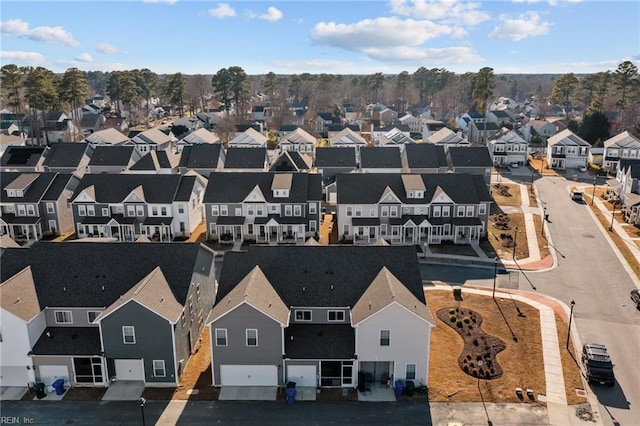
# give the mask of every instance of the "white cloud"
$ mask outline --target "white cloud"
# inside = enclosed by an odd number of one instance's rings
[[[19,19],[11,19],[11,20],[0,22],[0,30],[2,33],[11,35],[22,38],[27,38],[34,41],[38,41],[48,43],[60,43],[75,47],[80,43],[76,41],[71,34],[59,26],[57,27],[43,26],[32,28],[31,29],[28,23]]]
[[[216,8],[207,9],[209,16],[222,19],[223,18],[232,17],[236,16],[235,10],[227,3],[218,3]]]
[[[584,0],[546,0],[548,4],[551,6],[557,6],[563,3],[579,3],[583,1]],[[513,3],[529,3],[527,4],[539,3],[545,1],[545,0],[512,0]]]
[[[88,63],[77,58],[72,60],[63,60],[63,59],[54,61],[55,66],[52,67],[54,72],[64,72],[66,69],[74,67],[84,71],[92,71],[96,70],[108,72],[113,71],[122,71],[132,68],[122,63],[113,63],[105,62],[107,63],[94,62]]]
[[[407,16],[418,19],[438,20],[444,23],[454,23],[466,25],[476,25],[490,19],[490,15],[480,10],[481,3],[473,2],[460,2],[457,0],[392,0],[390,4],[392,12],[398,15]]]
[[[342,74],[372,74],[378,72],[394,72],[389,68],[374,64],[370,64],[365,61],[353,62],[332,60],[320,59],[312,59],[308,60],[293,60],[289,61],[283,60],[276,60],[270,61],[270,66],[284,73],[297,74],[306,72],[335,74],[337,69]]]
[[[621,59],[615,59],[589,62],[585,61],[573,62],[543,63],[530,64],[521,66],[504,66],[496,65],[494,68],[495,73],[517,73],[522,74],[549,73],[560,74],[572,72],[577,74],[603,72],[608,70],[613,71],[617,68],[620,63],[630,58],[625,58]],[[639,60],[636,64],[640,64]]]
[[[76,60],[81,62],[88,63],[94,62],[93,61],[93,59],[91,55],[87,53],[83,53],[75,57]]]
[[[340,24],[333,22],[321,22],[315,25],[311,33],[311,38],[314,42],[337,47],[351,51],[366,51],[367,49],[394,48],[405,46],[414,46],[419,45],[430,39],[443,35],[461,34],[451,27],[437,24],[430,21],[408,19],[404,20],[396,17],[363,20],[352,24]]]
[[[177,3],[178,0],[143,0],[144,3],[163,3],[172,5],[176,3]]]
[[[43,65],[45,62],[44,56],[37,52],[13,51],[0,51],[0,59],[3,63],[8,62],[16,63],[20,65],[35,66]]]
[[[266,20],[270,22],[274,22],[279,20],[283,18],[283,13],[278,9],[274,7],[269,7],[266,14],[259,15],[259,19],[261,19]]]
[[[549,22],[541,21],[537,12],[530,11],[512,18],[508,15],[500,15],[500,22],[489,35],[489,38],[496,39],[510,39],[514,41],[519,41],[526,38],[544,35],[548,33],[551,25]]]
[[[444,64],[457,64],[476,63],[480,62],[484,59],[480,56],[469,47],[426,48],[399,47],[401,48],[374,50],[367,52],[371,59],[387,62],[396,62],[413,63],[421,65],[438,66]]]
[[[120,53],[119,49],[115,46],[109,43],[104,42],[100,42],[96,47],[96,51],[97,50],[102,53],[107,54],[113,54]]]

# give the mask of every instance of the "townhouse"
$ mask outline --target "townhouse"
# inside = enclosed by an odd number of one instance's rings
[[[629,159],[631,160],[640,159],[640,139],[634,136],[627,131],[625,131],[604,141],[604,156],[602,165],[604,170],[612,173],[616,171],[620,160]]]
[[[504,131],[504,128],[500,133],[489,139],[488,146],[493,165],[498,166],[508,166],[512,164],[525,165],[528,159],[528,148],[529,144],[513,130]]]
[[[591,144],[569,130],[570,129],[566,129],[547,139],[547,162],[550,168],[563,170],[572,168],[587,167]]]

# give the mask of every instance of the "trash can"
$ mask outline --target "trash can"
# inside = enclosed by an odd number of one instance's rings
[[[404,388],[405,386],[403,381],[401,380],[396,380],[395,383],[395,396],[397,397],[401,397],[403,394]]]
[[[287,381],[286,387],[287,389],[291,388],[295,388],[296,386],[296,382],[290,381],[288,383]]]
[[[56,395],[60,395],[64,394],[65,391],[64,386],[64,379],[58,379],[54,381],[51,386],[55,389],[56,393]]]
[[[287,403],[292,406],[295,402],[296,391],[295,387],[287,387],[286,392],[287,399]]]
[[[37,398],[40,399],[46,397],[45,387],[44,383],[35,383],[33,387],[35,393]]]
[[[407,380],[405,386],[404,392],[406,396],[410,397],[414,395],[415,391],[415,385],[413,381],[411,380]]]

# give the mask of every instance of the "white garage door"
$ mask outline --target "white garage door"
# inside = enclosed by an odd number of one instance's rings
[[[298,387],[302,386],[313,387],[317,386],[316,371],[316,366],[287,366],[287,381],[295,382]]]
[[[221,385],[226,386],[278,386],[277,367],[272,365],[220,365],[221,379]]]
[[[63,379],[68,382],[69,378],[68,367],[59,365],[41,365],[37,367],[37,369],[41,382],[48,386],[52,384],[55,380],[59,379]]]
[[[9,367],[5,366],[0,368],[0,386],[13,386],[26,387],[29,381],[28,374],[25,366],[19,367]]]
[[[116,359],[115,364],[116,378],[119,380],[127,380],[144,381],[144,365],[142,359]]]

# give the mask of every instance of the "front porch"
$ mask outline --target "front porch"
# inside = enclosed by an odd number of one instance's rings
[[[301,244],[306,241],[306,223],[300,218],[294,218],[270,216],[266,218],[256,218],[254,224],[248,224],[249,235],[254,235],[257,243],[278,243]]]
[[[8,235],[15,241],[19,243],[23,242],[28,243],[32,241],[37,241],[42,238],[41,217],[26,217],[16,216],[13,214],[4,214],[0,218],[0,235]]]
[[[77,233],[79,238],[113,238],[119,241],[135,241],[138,235],[136,236],[134,220],[128,221],[122,221],[126,223],[121,223],[115,219],[110,217],[85,217],[77,226]]]

